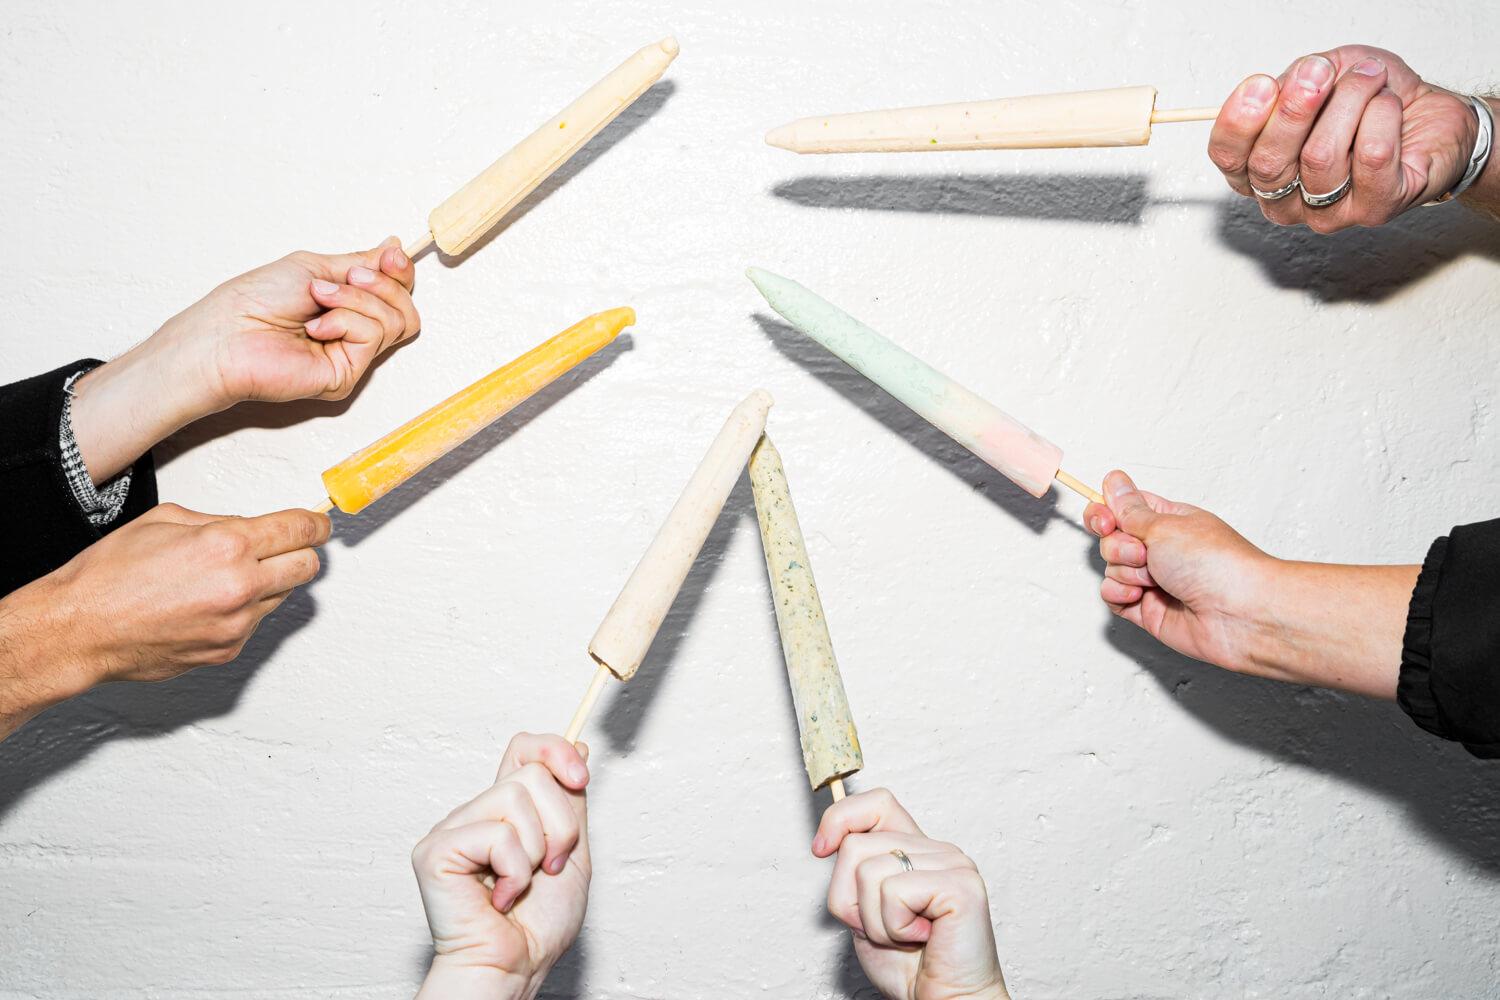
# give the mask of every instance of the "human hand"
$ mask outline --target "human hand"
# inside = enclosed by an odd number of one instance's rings
[[[314,549],[330,536],[329,518],[304,510],[290,510],[248,518],[216,517],[164,503],[110,533],[54,572],[15,593],[38,597],[51,607],[58,630],[55,643],[85,665],[91,681],[160,681],[196,667],[224,663],[237,656],[262,619],[319,572],[319,558]]]
[[[583,922],[591,873],[584,788],[589,780],[586,745],[575,747],[558,735],[515,735],[504,753],[495,784],[471,801],[455,809],[416,846],[412,859],[434,943],[435,957],[419,998],[448,1000],[535,996],[549,970],[575,940]],[[493,889],[480,879],[494,875]]]
[[[1084,511],[1084,523],[1100,540],[1100,551],[1107,565],[1099,593],[1113,612],[1183,654],[1231,669],[1248,670],[1251,623],[1260,609],[1258,596],[1275,560],[1254,546],[1218,517],[1204,510],[1138,490],[1127,474],[1115,470],[1104,479],[1106,505],[1090,503]]]
[[[872,984],[886,997],[907,1000],[959,1000],[963,998],[1008,999],[996,951],[985,886],[976,865],[954,845],[928,839],[888,790],[878,789],[849,796],[826,809],[811,849],[816,857],[837,855],[828,896],[828,911],[852,930],[857,958]],[[894,851],[903,851],[915,870],[907,871]]]
[[[1256,199],[1266,219],[1281,225],[1305,224],[1316,232],[1330,233],[1356,226],[1380,226],[1410,208],[1447,193],[1463,175],[1479,136],[1475,110],[1461,97],[1422,80],[1398,55],[1371,46],[1350,45],[1303,57],[1276,78],[1259,73],[1244,80],[1223,105],[1210,136],[1208,155],[1237,193]],[[1251,186],[1270,193],[1283,188],[1300,175],[1303,191],[1326,195],[1352,177],[1348,195],[1327,207],[1308,207],[1296,191],[1275,201],[1255,196]]]

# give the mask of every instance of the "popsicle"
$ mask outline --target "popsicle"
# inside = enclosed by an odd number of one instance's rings
[[[611,676],[626,682],[636,673],[761,434],[773,399],[764,389],[757,389],[735,407],[593,636],[587,650],[598,668],[585,698],[564,735],[572,742],[578,737],[606,680]]]
[[[405,252],[412,257],[434,242],[445,255],[458,255],[470,247],[531,192],[656,82],[680,51],[676,39],[670,36],[637,51],[583,94],[434,209],[429,216],[428,231],[405,246]]]
[[[833,153],[1129,146],[1149,143],[1153,123],[1213,120],[1219,112],[1218,106],[1156,111],[1156,89],[1148,85],[1101,90],[1031,96],[802,118],[774,129],[766,135],[767,144],[800,153]]]
[[[797,716],[804,762],[813,791],[829,785],[835,802],[844,797],[842,779],[863,769],[861,750],[796,511],[792,502],[781,456],[768,436],[763,436],[748,461],[750,478],[783,653]]]
[[[1062,450],[982,398],[796,282],[752,266],[746,273],[774,310],[803,332],[1036,498],[1045,495],[1054,479],[1090,500],[1103,503],[1102,494],[1060,469]]]
[[[323,513],[335,506],[347,514],[357,514],[606,345],[636,320],[634,310],[624,306],[590,316],[417,416],[324,472],[322,476],[328,499],[311,508]]]

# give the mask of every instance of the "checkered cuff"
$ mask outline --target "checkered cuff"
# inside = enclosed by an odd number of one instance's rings
[[[86,368],[71,375],[64,384],[59,439],[63,470],[75,500],[91,524],[101,528],[109,525],[119,516],[130,490],[132,469],[128,468],[100,489],[95,486],[82,457],[71,424],[72,384],[93,368]]]

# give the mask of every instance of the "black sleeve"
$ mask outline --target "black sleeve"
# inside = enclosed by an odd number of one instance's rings
[[[1481,758],[1500,758],[1500,519],[1454,528],[1449,536],[1437,539],[1431,546],[1415,586],[1408,614],[1398,692],[1398,702],[1420,727],[1446,739],[1462,742],[1471,753]]]
[[[12,514],[0,519],[0,597],[57,568],[113,528],[135,518],[158,503],[153,463],[149,454],[134,462],[130,489],[120,516],[107,528],[94,527],[73,496],[63,466],[60,438],[64,383],[73,375],[101,363],[86,359],[25,380],[0,387],[0,496],[12,505]]]

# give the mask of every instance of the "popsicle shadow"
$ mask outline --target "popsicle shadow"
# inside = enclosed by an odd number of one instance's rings
[[[690,633],[699,607],[718,573],[734,534],[741,522],[747,518],[753,522],[755,514],[748,476],[742,472],[671,607],[638,673],[628,684],[621,685],[609,702],[600,727],[614,753],[627,754],[631,752],[657,698],[657,693],[680,656],[682,643]]]
[[[554,192],[625,139],[661,110],[678,88],[674,80],[660,80],[588,142],[570,159],[544,180],[495,226],[461,254],[452,257],[434,251],[445,267],[458,266],[485,247],[528,214]]]
[[[848,176],[807,175],[782,182],[771,188],[773,196],[805,207],[1038,219],[1124,225],[1142,225],[1144,211],[1151,203],[1146,174],[1049,173],[1045,174],[891,174]]]
[[[335,539],[345,546],[356,546],[400,516],[465,468],[518,433],[567,395],[593,379],[634,346],[633,337],[625,333],[489,426],[356,516],[342,515],[335,511]]]
[[[1057,517],[1055,489],[1037,500],[829,352],[787,324],[760,312],[751,316],[775,348],[807,372],[814,375],[932,461],[946,469],[1034,533],[1044,533],[1050,521]]]
[[[1396,704],[1235,674],[1197,662],[1173,652],[1130,624],[1113,620],[1104,628],[1107,641],[1146,670],[1181,706],[1223,736],[1294,767],[1320,771],[1371,790],[1386,799],[1403,804],[1410,819],[1448,849],[1467,858],[1490,879],[1500,878],[1500,826],[1494,794],[1494,764],[1473,758],[1457,745],[1440,741],[1415,727]]]
[[[1500,261],[1500,227],[1461,206],[1410,210],[1386,226],[1375,229],[1354,229],[1331,235],[1320,235],[1302,227],[1280,227],[1267,221],[1253,201],[1243,198],[1229,198],[1218,205],[1217,236],[1220,243],[1254,261],[1276,287],[1303,291],[1324,302],[1379,302],[1456,260],[1475,255]]]
[[[260,669],[268,663],[288,638],[308,625],[316,615],[317,603],[307,587],[294,592],[277,610],[267,617],[236,660],[221,666],[201,668],[164,683],[122,683],[105,685],[47,711],[0,744],[0,821],[29,794],[69,771],[97,749],[113,741],[158,738],[181,728],[229,714]]]

